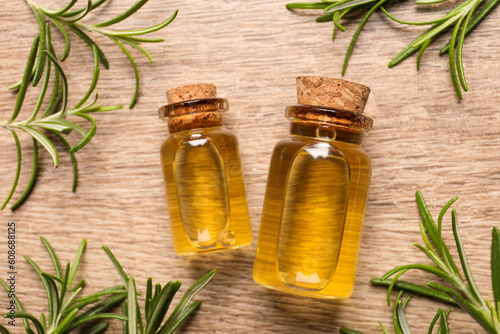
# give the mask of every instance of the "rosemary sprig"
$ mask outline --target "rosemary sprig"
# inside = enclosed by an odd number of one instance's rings
[[[344,76],[350,58],[358,37],[371,15],[379,8],[391,19],[401,24],[414,25],[432,25],[428,29],[397,54],[389,63],[389,67],[393,67],[411,55],[418,51],[417,62],[417,71],[420,67],[420,61],[426,49],[439,37],[451,29],[450,41],[441,50],[440,54],[448,53],[451,78],[458,97],[462,100],[462,90],[468,91],[463,62],[463,49],[465,38],[498,4],[500,0],[490,0],[480,8],[485,0],[465,0],[441,18],[434,20],[422,22],[410,22],[398,19],[389,13],[382,5],[386,5],[391,0],[325,0],[321,2],[291,3],[285,6],[290,9],[322,9],[325,14],[316,18],[317,22],[333,21],[334,25],[333,32],[333,40],[337,29],[342,31],[346,30],[339,22],[346,15],[353,13],[362,8],[367,8],[368,10],[353,36],[345,57],[342,73]],[[417,0],[415,4],[422,5],[436,4],[447,0]]]
[[[478,289],[469,266],[458,225],[457,213],[454,208],[451,213],[452,229],[456,248],[458,253],[463,274],[459,271],[458,267],[451,255],[448,247],[442,237],[442,221],[447,211],[458,198],[454,197],[447,203],[441,211],[436,224],[431,215],[421,193],[417,191],[416,196],[418,206],[422,220],[420,227],[423,245],[415,244],[435,265],[419,264],[409,264],[397,267],[389,271],[379,279],[372,279],[371,282],[377,285],[388,286],[388,301],[393,287],[402,288],[406,290],[423,296],[453,304],[463,309],[480,325],[490,334],[500,334],[500,233],[498,227],[493,227],[492,233],[491,260],[492,282],[494,295],[494,304],[483,297]],[[432,282],[422,285],[401,281],[397,278],[409,270],[417,270],[424,271],[445,280],[445,285]]]
[[[320,2],[290,3],[286,5],[286,8],[291,9],[322,9],[325,14],[316,18],[316,22],[322,22],[333,21],[333,25],[332,40],[335,40],[337,30],[344,32],[346,31],[345,27],[339,22],[343,17],[353,12],[357,12],[361,9],[367,9],[367,11],[361,22],[355,32],[352,38],[345,56],[342,72],[343,76],[347,69],[348,64],[358,38],[364,27],[374,12],[390,0],[324,0]]]
[[[136,104],[139,91],[139,73],[134,59],[130,52],[125,48],[124,44],[136,49],[142,53],[153,63],[153,60],[149,52],[140,44],[145,43],[154,43],[163,42],[165,39],[154,39],[138,37],[139,36],[146,35],[164,28],[170,24],[177,17],[178,9],[166,20],[156,25],[140,29],[116,31],[105,29],[125,20],[129,17],[134,14],[148,2],[148,0],[140,0],[123,13],[109,20],[96,24],[89,24],[81,22],[87,15],[107,1],[108,0],[96,0],[98,1],[86,0],[86,7],[75,10],[72,10],[78,0],[71,0],[63,9],[52,9],[41,6],[31,0],[25,0],[33,11],[39,23],[40,30],[40,34],[39,56],[32,73],[34,87],[38,84],[45,64],[45,52],[47,48],[44,42],[45,36],[45,26],[46,22],[52,22],[60,32],[64,38],[65,42],[65,48],[60,59],[63,62],[70,54],[71,45],[67,30],[68,28],[92,48],[96,48],[100,60],[106,68],[109,68],[109,63],[103,51],[85,31],[104,35],[114,42],[125,54],[133,67],[136,79],[136,85],[134,95],[130,104],[131,108]],[[20,86],[21,82],[10,87],[15,88]]]
[[[444,16],[439,19],[423,22],[409,22],[400,20],[391,15],[383,8],[382,9],[387,16],[399,23],[413,25],[433,25],[428,30],[418,37],[389,62],[389,67],[393,67],[418,50],[419,52],[417,59],[417,68],[419,68],[421,57],[427,48],[436,38],[445,33],[447,29],[453,27],[451,38],[448,49],[450,74],[458,97],[462,100],[462,90],[468,91],[465,75],[463,61],[463,48],[465,38],[473,17],[480,4],[483,0],[467,0],[456,7]],[[418,4],[430,4],[445,1],[443,0],[421,0],[416,2]],[[476,20],[477,22],[474,27],[478,25],[480,20]],[[472,31],[473,28],[468,31]]]
[[[111,251],[105,245],[103,248],[116,269],[123,283],[127,286],[128,294],[127,300],[123,302],[122,306],[123,316],[128,315],[128,321],[124,323],[124,333],[129,334],[172,334],[186,318],[199,308],[201,301],[191,302],[197,293],[205,286],[206,286],[216,273],[216,269],[211,271],[195,283],[188,289],[175,309],[170,315],[166,321],[164,321],[170,305],[175,295],[181,286],[181,281],[174,282],[170,281],[162,287],[160,283],[153,284],[151,276],[147,279],[144,312],[144,318],[137,303],[137,295],[135,281],[133,277],[127,275],[119,262]]]
[[[30,179],[22,195],[16,200],[10,209],[15,210],[27,199],[36,181],[38,169],[38,144],[42,145],[51,156],[55,167],[59,165],[59,154],[54,144],[43,132],[47,131],[57,137],[69,152],[73,166],[73,191],[76,190],[78,175],[77,162],[74,154],[86,145],[92,138],[96,132],[96,122],[90,114],[94,113],[119,109],[123,106],[101,106],[96,104],[98,93],[90,102],[89,99],[95,89],[100,71],[97,48],[93,45],[94,59],[94,70],[92,83],[85,95],[74,107],[68,109],[68,83],[64,72],[56,57],[51,41],[50,25],[45,24],[44,31],[44,71],[40,81],[41,87],[36,104],[29,118],[21,121],[17,121],[31,78],[30,74],[36,71],[35,67],[37,51],[42,40],[38,35],[34,40],[24,73],[23,79],[18,91],[16,106],[9,120],[0,123],[0,128],[4,128],[11,132],[15,141],[17,156],[17,166],[14,181],[9,194],[0,209],[4,209],[11,199],[17,187],[22,164],[21,145],[16,131],[22,131],[33,137],[34,149],[33,167]],[[77,132],[83,138],[72,147],[63,136],[68,135],[73,131]],[[52,92],[44,110],[40,108],[44,102],[51,77],[54,78]],[[85,130],[72,119],[82,119],[90,123],[91,129]]]
[[[408,303],[412,296],[413,295],[409,295],[404,301],[401,299],[403,294],[404,290],[401,290],[397,296],[393,308],[393,323],[394,331],[398,334],[411,334],[412,332],[409,324],[406,317],[405,310]],[[440,307],[432,320],[429,329],[428,333],[432,333],[438,320],[440,321],[439,332],[441,334],[448,334],[450,333],[448,325],[448,317],[451,309],[444,310]],[[344,327],[340,328],[340,333],[345,334],[364,334],[363,332],[356,330]],[[385,328],[382,322],[378,322],[383,334],[388,334],[389,332]]]
[[[6,282],[0,279],[0,283],[12,297],[17,307],[15,317],[23,320],[26,333],[49,334],[58,334],[67,333],[92,321],[92,325],[86,327],[85,333],[102,333],[108,326],[108,322],[95,322],[95,320],[106,319],[118,319],[124,321],[128,319],[121,314],[106,313],[127,298],[127,291],[123,285],[105,289],[96,293],[83,297],[79,297],[83,289],[85,280],[81,280],[73,285],[86,244],[85,239],[81,242],[72,264],[68,262],[63,270],[54,250],[47,240],[42,237],[41,239],[53,263],[55,275],[42,270],[30,257],[25,256],[26,260],[38,274],[47,294],[48,312],[46,316],[43,312],[39,318],[24,311],[23,306],[11,290]],[[10,334],[12,333],[5,327],[1,325],[0,332]],[[8,313],[3,316],[9,319],[12,314]],[[31,328],[31,324],[35,327],[35,331]],[[88,309],[83,313],[82,308]]]
[[[26,1],[35,14],[39,24],[39,35],[35,38],[22,79],[9,88],[18,89],[16,105],[9,120],[0,123],[0,127],[11,132],[16,146],[17,160],[16,172],[11,190],[6,199],[0,207],[0,211],[4,209],[11,199],[18,185],[21,167],[21,147],[17,131],[22,131],[33,137],[34,149],[32,173],[26,188],[10,209],[15,210],[27,199],[35,183],[38,171],[38,145],[42,145],[51,156],[57,168],[59,157],[54,144],[43,132],[48,131],[58,138],[69,152],[73,166],[73,192],[76,188],[78,171],[74,153],[85,146],[96,133],[96,121],[89,115],[93,113],[118,109],[123,106],[114,106],[102,107],[96,104],[97,92],[93,101],[88,101],[96,86],[100,71],[99,61],[108,69],[109,63],[101,48],[84,31],[98,33],[111,39],[127,56],[134,70],[136,81],[135,91],[130,107],[136,103],[139,90],[139,73],[134,58],[125,46],[126,44],[145,54],[152,63],[152,56],[142,47],[140,43],[161,43],[164,39],[151,39],[139,37],[162,29],[171,23],[177,15],[177,11],[169,18],[161,23],[144,29],[116,31],[103,29],[125,20],[146,4],[148,0],[140,0],[123,13],[107,21],[93,25],[80,22],[88,14],[103,4],[107,0],[86,0],[87,6],[73,10],[78,0],[70,0],[63,9],[52,9],[40,6],[31,0]],[[69,56],[71,47],[70,40],[67,32],[68,28],[92,48],[94,56],[94,73],[92,83],[83,98],[72,109],[67,106],[69,88],[66,77],[51,42],[50,22],[60,31],[65,41],[65,47],[60,59],[61,63]],[[16,121],[21,110],[30,83],[34,86],[42,85],[32,114],[27,120]],[[63,136],[74,130],[83,137],[77,145],[71,146]],[[72,119],[82,118],[91,124],[90,130],[86,131]],[[53,88],[50,97],[46,97],[49,85]],[[41,106],[46,103],[46,109],[41,113]],[[53,76],[53,86],[49,84]]]
[[[197,293],[206,286],[216,273],[216,269],[211,271],[199,280],[188,289],[179,303],[165,322],[166,314],[175,295],[181,286],[181,281],[169,282],[162,287],[160,283],[156,283],[154,294],[152,279],[147,278],[144,325],[142,321],[143,317],[137,302],[137,294],[135,280],[132,276],[127,276],[121,265],[108,247],[102,246],[105,252],[116,269],[123,284],[105,289],[88,296],[77,298],[83,289],[85,282],[82,278],[78,283],[73,284],[87,243],[85,239],[81,242],[72,264],[68,262],[64,270],[54,250],[47,240],[40,237],[52,261],[55,275],[42,270],[30,257],[24,257],[38,274],[47,293],[48,312],[47,316],[43,313],[38,318],[24,311],[23,307],[6,282],[0,279],[0,283],[12,297],[17,307],[15,317],[22,319],[27,334],[35,334],[30,325],[34,326],[37,334],[65,334],[83,326],[87,327],[80,333],[93,334],[103,333],[108,326],[108,322],[94,321],[104,319],[117,319],[123,321],[125,334],[171,334],[179,327],[181,323],[201,305],[201,301],[191,302]],[[122,314],[109,313],[108,311],[114,309],[117,305],[122,305]],[[12,334],[6,327],[0,324],[0,334]],[[8,313],[3,316],[9,319],[12,314]],[[91,326],[85,326],[91,321]]]

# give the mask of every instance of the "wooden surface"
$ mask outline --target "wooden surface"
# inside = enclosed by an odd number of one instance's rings
[[[59,169],[54,170],[48,154],[42,151],[39,179],[29,200],[16,213],[6,209],[0,213],[0,277],[6,277],[6,237],[8,220],[17,222],[18,254],[29,255],[46,270],[52,269],[38,236],[44,236],[52,243],[62,261],[72,260],[80,240],[87,237],[88,245],[79,275],[87,279],[87,293],[119,283],[119,278],[100,247],[103,243],[111,248],[144,293],[146,277],[152,276],[155,281],[183,280],[183,289],[214,267],[220,271],[211,284],[199,294],[203,307],[180,330],[186,333],[336,333],[341,325],[373,333],[379,332],[378,319],[390,327],[391,313],[385,304],[385,289],[371,286],[369,280],[400,264],[427,261],[411,244],[419,241],[419,218],[413,194],[420,188],[435,215],[450,197],[460,195],[457,207],[466,250],[483,295],[492,298],[490,278],[489,251],[492,225],[500,225],[500,119],[498,111],[500,74],[498,8],[467,39],[464,52],[469,91],[462,102],[458,102],[451,84],[446,57],[437,56],[444,39],[429,48],[417,73],[414,56],[392,70],[386,67],[390,59],[423,29],[396,25],[380,14],[375,14],[360,37],[345,78],[368,85],[373,90],[366,111],[376,122],[364,145],[373,162],[373,175],[354,294],[349,300],[333,301],[297,297],[268,290],[254,283],[251,276],[270,155],[275,142],[288,134],[288,122],[283,116],[285,106],[296,103],[295,77],[301,75],[340,76],[343,56],[359,19],[347,22],[348,31],[331,43],[331,23],[316,24],[312,13],[295,13],[285,9],[286,1],[193,1],[152,1],[120,27],[141,27],[164,20],[178,7],[180,15],[167,29],[154,35],[165,38],[167,42],[146,46],[156,61],[153,65],[134,50],[142,82],[137,107],[97,115],[98,131],[91,143],[77,154],[80,170],[78,192],[71,193],[71,163],[63,153]],[[177,257],[173,252],[158,151],[167,134],[166,124],[157,118],[157,108],[166,103],[164,88],[195,82],[211,82],[217,85],[220,96],[228,98],[231,106],[225,125],[239,137],[254,235],[254,245],[237,251],[190,258]],[[20,78],[37,25],[34,15],[23,1],[3,1],[0,13],[0,120],[10,118],[16,96],[4,88]],[[101,105],[128,104],[132,96],[134,77],[126,57],[107,39],[97,38],[110,60],[111,68],[102,72],[98,88]],[[64,65],[69,77],[71,102],[75,103],[91,82],[91,53],[87,46],[71,36],[73,43],[70,58]],[[18,295],[31,313],[47,312],[42,284],[23,259],[18,257]],[[15,148],[7,130],[0,133],[0,198],[5,199],[15,173]],[[408,318],[416,333],[424,333],[439,304],[416,297],[408,306]],[[464,312],[454,309],[450,317],[453,333],[479,333],[484,332]],[[112,1],[85,21],[98,22],[124,11],[134,0]],[[396,16],[410,20],[423,20],[434,14],[414,11],[412,3],[398,3],[388,7]],[[30,137],[21,136],[24,163],[17,198],[28,179],[32,154]],[[53,33],[59,55],[63,46],[59,34]],[[109,333],[121,333],[121,324],[115,323]],[[26,106],[33,106],[35,93],[29,94]],[[452,241],[446,217],[446,240]],[[425,281],[424,275],[410,274],[417,280]],[[8,301],[4,293],[0,294],[2,306]],[[20,117],[28,115],[28,107]]]

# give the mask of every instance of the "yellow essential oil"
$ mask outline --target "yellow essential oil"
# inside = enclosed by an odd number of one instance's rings
[[[318,77],[299,77],[297,81],[300,105],[288,107],[285,116],[291,120],[290,137],[282,140],[275,146],[271,161],[254,268],[254,280],[265,287],[294,294],[319,298],[348,298],[352,293],[371,172],[370,159],[361,147],[364,132],[371,128],[373,120],[361,115],[369,93],[368,87],[343,80]]]
[[[163,144],[160,152],[174,247],[177,254],[182,255],[219,251],[241,247],[251,244],[252,236],[237,138],[223,126],[222,112],[229,110],[227,100],[216,98],[216,87],[211,84],[198,84],[172,88],[166,92],[170,104],[160,109],[160,117],[167,117],[170,135]]]

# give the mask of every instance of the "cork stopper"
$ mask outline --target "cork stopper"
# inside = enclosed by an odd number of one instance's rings
[[[297,95],[299,104],[318,106],[359,113],[362,113],[366,105],[370,91],[369,87],[353,82],[341,79],[323,77],[305,76],[303,77],[297,77]]]
[[[203,83],[199,84],[192,84],[170,88],[166,92],[167,97],[169,104],[160,108],[158,112],[160,118],[167,118],[169,130],[171,132],[183,131],[216,126],[222,126],[223,122],[223,118],[222,113],[228,110],[228,104],[226,99],[217,98],[216,86],[210,83]]]
[[[216,86],[210,83],[203,83],[199,84],[190,84],[182,86],[174,87],[166,90],[167,99],[169,104],[172,104],[187,101],[200,99],[215,98],[217,97]]]

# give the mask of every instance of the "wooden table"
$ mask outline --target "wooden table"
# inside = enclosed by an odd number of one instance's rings
[[[498,9],[467,39],[464,52],[466,72],[470,89],[460,103],[453,91],[446,58],[437,55],[444,38],[429,48],[422,61],[420,73],[415,70],[415,56],[391,70],[386,67],[390,59],[423,29],[396,25],[381,14],[375,14],[359,38],[345,78],[371,86],[372,92],[366,112],[376,123],[363,145],[373,160],[373,174],[354,295],[350,299],[338,301],[303,298],[271,291],[254,283],[251,277],[256,244],[237,251],[190,258],[179,257],[173,252],[158,151],[167,134],[166,124],[157,118],[157,108],[166,103],[165,88],[195,82],[211,82],[217,85],[219,96],[229,98],[231,109],[226,118],[227,127],[239,137],[254,235],[257,239],[270,156],[274,144],[288,133],[288,122],[283,116],[285,106],[296,103],[295,77],[301,75],[339,76],[345,52],[358,20],[346,21],[348,32],[338,34],[335,43],[331,43],[331,23],[316,24],[312,13],[295,13],[285,9],[286,1],[150,1],[142,10],[119,27],[143,27],[163,20],[179,9],[178,19],[155,36],[166,38],[166,42],[147,46],[156,62],[152,66],[140,53],[133,51],[141,77],[140,95],[136,108],[97,114],[98,133],[89,145],[77,154],[80,175],[77,192],[71,193],[72,171],[68,155],[61,154],[61,165],[55,170],[47,152],[42,152],[38,181],[29,199],[18,211],[1,211],[1,245],[6,245],[7,221],[17,222],[18,255],[30,255],[44,270],[52,270],[39,237],[44,236],[51,242],[62,262],[71,261],[81,239],[87,238],[88,244],[78,278],[87,278],[87,294],[120,282],[100,245],[109,246],[144,293],[146,277],[152,276],[155,281],[183,280],[181,291],[214,267],[220,272],[199,295],[203,306],[180,330],[186,333],[336,333],[341,325],[372,333],[379,332],[378,319],[391,328],[391,309],[385,305],[385,289],[371,286],[369,280],[400,264],[429,261],[411,244],[419,241],[419,217],[413,195],[418,188],[423,192],[435,217],[449,198],[460,195],[457,205],[465,246],[480,290],[491,300],[489,253],[492,226],[499,225],[500,207],[500,119],[498,111],[500,74]],[[37,26],[33,13],[24,2],[3,1],[0,16],[0,120],[10,118],[16,95],[4,88],[20,78]],[[128,104],[133,94],[134,76],[127,59],[109,39],[97,38],[110,60],[111,68],[102,72],[98,88],[101,105]],[[90,83],[92,55],[88,47],[72,36],[71,56],[64,65],[70,81],[70,105],[76,103]],[[17,294],[31,313],[47,312],[42,284],[27,263],[18,256]],[[8,131],[0,132],[0,198],[5,199],[15,174],[15,147]],[[416,333],[424,333],[439,304],[416,296],[408,306],[408,318]],[[454,308],[450,318],[453,333],[484,332],[463,311]],[[126,10],[134,0],[112,1],[86,20],[96,23]],[[24,164],[16,197],[20,195],[28,179],[33,152],[30,137],[21,136]],[[398,3],[387,7],[398,17],[410,20],[426,20],[431,14],[415,11],[412,3]],[[6,277],[6,246],[1,247],[0,276]],[[27,116],[37,93],[30,93],[21,117]],[[449,216],[445,217],[445,239],[452,245]],[[60,53],[64,44],[54,28],[55,49]],[[121,324],[115,321],[109,333],[121,333]],[[428,276],[412,273],[413,280],[425,282]],[[0,297],[3,306],[9,301],[3,292]]]

